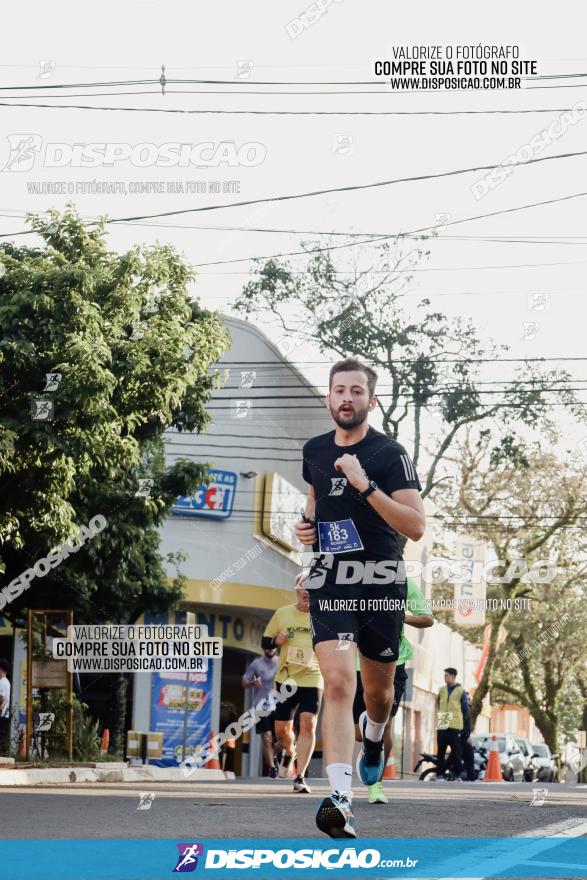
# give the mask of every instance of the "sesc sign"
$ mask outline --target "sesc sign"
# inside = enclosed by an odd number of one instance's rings
[[[205,517],[219,519],[226,519],[232,514],[237,481],[237,473],[213,469],[209,471],[211,481],[208,486],[203,485],[197,488],[193,494],[179,497],[172,508],[172,513],[177,515]]]

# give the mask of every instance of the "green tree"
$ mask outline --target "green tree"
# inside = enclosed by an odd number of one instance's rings
[[[559,576],[550,584],[534,585],[532,589],[532,612],[510,615],[506,627],[508,635],[498,655],[492,678],[492,701],[514,698],[519,704],[528,708],[546,742],[554,753],[559,751],[562,744],[573,736],[581,721],[581,702],[577,681],[578,668],[585,663],[584,633],[587,629],[587,613],[584,569],[581,573],[574,571],[570,577]]]
[[[293,269],[291,262],[283,258],[257,262],[257,277],[246,285],[234,307],[242,313],[274,318],[285,336],[312,343],[329,356],[360,356],[380,372],[378,403],[385,433],[395,439],[408,431],[413,439],[410,448],[416,467],[426,447],[430,449],[430,462],[423,485],[424,497],[447,475],[441,466],[452,444],[467,426],[493,424],[500,435],[498,445],[505,455],[514,441],[516,429],[526,425],[549,433],[556,427],[549,404],[562,402],[578,415],[584,417],[571,389],[570,375],[564,371],[547,369],[529,361],[515,370],[504,391],[489,388],[481,379],[483,362],[494,359],[507,347],[483,342],[470,319],[452,318],[430,308],[430,300],[402,300],[418,264],[428,257],[423,236],[411,241],[401,237],[378,246],[365,247],[353,258],[339,256],[343,251],[311,243],[302,243],[305,267]],[[438,416],[438,430],[431,445],[422,424],[426,413]],[[401,305],[405,302],[415,303],[408,313]],[[357,254],[356,248],[345,253]]]
[[[144,610],[159,612],[177,604],[181,597],[181,578],[169,582],[165,567],[179,562],[178,558],[160,559],[158,531],[177,495],[191,492],[206,476],[206,466],[179,460],[166,469],[163,457],[163,433],[169,426],[179,431],[203,431],[209,419],[205,406],[221,377],[209,370],[228,346],[228,337],[218,316],[203,309],[190,296],[188,287],[195,274],[171,246],[135,247],[121,255],[107,249],[103,222],[89,229],[70,207],[65,213],[31,218],[32,226],[45,242],[43,247],[0,245],[0,568],[5,586],[57,546],[69,541],[96,515],[105,516],[108,526],[44,577],[35,577],[28,588],[2,612],[12,618],[26,607],[72,607],[77,621],[131,622]],[[140,479],[153,480],[147,496],[137,495]],[[53,409],[49,419],[32,418],[47,405]]]
[[[459,475],[438,501],[450,529],[464,532],[487,543],[495,559],[504,563],[495,567],[495,579],[487,585],[487,597],[503,600],[503,606],[488,612],[489,644],[487,660],[472,702],[473,722],[478,715],[485,697],[494,686],[513,695],[530,710],[547,742],[556,750],[559,725],[560,696],[586,655],[580,635],[587,620],[584,609],[586,567],[582,524],[587,513],[585,494],[587,470],[581,460],[561,462],[552,452],[545,452],[538,444],[518,444],[502,457],[494,446],[488,431],[484,431],[476,439],[469,432],[452,461]],[[456,627],[467,638],[480,642],[482,629]],[[554,562],[551,574],[544,568],[529,575],[533,565],[544,559]],[[557,636],[544,643],[540,640],[548,624],[557,625]],[[516,599],[532,601],[532,613],[516,608]],[[506,639],[500,647],[500,627],[506,630]],[[538,582],[540,577],[549,578],[543,585]]]

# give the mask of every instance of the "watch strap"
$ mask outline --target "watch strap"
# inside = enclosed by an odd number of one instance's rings
[[[370,481],[368,488],[361,493],[360,493],[363,498],[367,498],[378,488],[376,483],[374,481]]]

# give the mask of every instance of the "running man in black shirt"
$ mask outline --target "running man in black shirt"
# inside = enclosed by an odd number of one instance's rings
[[[313,549],[314,561],[305,584],[310,593],[310,610],[315,650],[325,682],[322,732],[331,796],[321,801],[316,818],[318,828],[333,837],[356,837],[352,807],[352,756],[355,737],[352,712],[356,683],[356,650],[361,651],[361,670],[366,711],[359,721],[364,745],[356,766],[363,784],[370,785],[378,781],[384,770],[383,733],[391,712],[394,692],[393,683],[407,592],[406,577],[398,541],[398,532],[415,541],[424,536],[425,516],[417,473],[404,447],[368,426],[368,415],[376,406],[375,388],[377,373],[353,357],[336,363],[330,371],[328,403],[336,430],[308,441],[303,448],[303,476],[310,485],[304,518],[296,524],[296,533],[301,543]]]

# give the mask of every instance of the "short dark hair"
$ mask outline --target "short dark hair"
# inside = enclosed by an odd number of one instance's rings
[[[339,372],[362,371],[367,377],[367,383],[370,397],[374,396],[378,376],[375,370],[371,367],[365,364],[357,358],[351,357],[340,360],[331,367],[329,377],[329,391],[332,387],[333,376]]]
[[[458,673],[456,669],[452,667],[448,667],[444,669],[444,672],[454,676],[456,677]]]
[[[10,668],[10,666],[9,662],[5,659],[0,659],[0,670],[4,671],[7,675]]]

